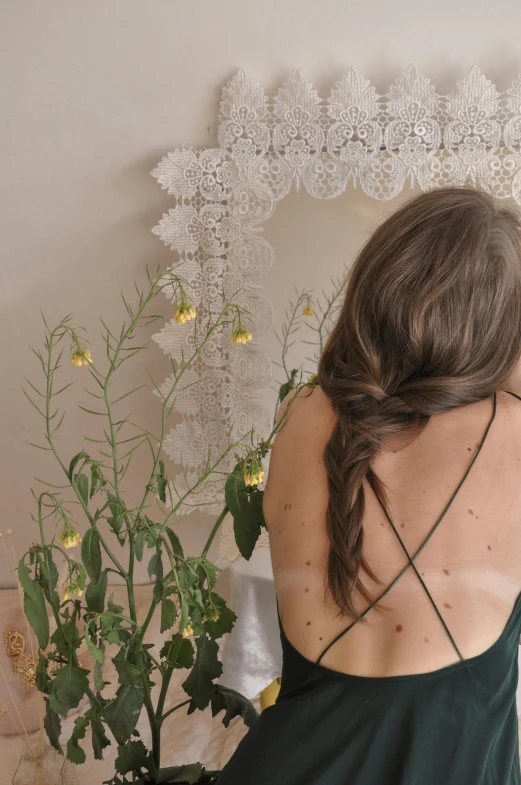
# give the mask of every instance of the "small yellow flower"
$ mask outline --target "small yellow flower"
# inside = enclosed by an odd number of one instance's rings
[[[193,629],[191,625],[186,625],[182,632],[182,636],[184,637],[188,637],[188,636],[193,634]]]
[[[191,305],[183,301],[174,313],[173,317],[177,323],[183,323],[190,319],[195,318],[196,314],[196,309]]]
[[[232,341],[236,344],[244,344],[251,340],[252,340],[252,333],[246,328],[242,327],[238,327],[233,331],[232,336]]]
[[[65,526],[65,527],[59,536],[60,541],[61,541],[65,548],[73,548],[83,540],[80,535],[76,530],[69,526]]]
[[[62,588],[63,595],[63,601],[67,600],[74,596],[82,596],[84,593],[84,591],[78,584],[72,583],[70,584],[64,584]]]
[[[313,316],[316,314],[315,313],[311,306],[308,304],[307,306],[303,308],[302,313],[304,315],[309,316]]]
[[[77,348],[74,352],[71,357],[71,363],[77,366],[81,366],[89,364],[92,364],[91,354],[89,349],[85,349]]]
[[[220,615],[218,613],[214,613],[211,618],[211,620],[215,622],[216,621],[219,619]]]
[[[244,481],[246,485],[253,486],[259,484],[262,480],[264,475],[264,471],[261,463],[259,459],[254,457],[251,461],[250,466],[244,471],[243,476]]]

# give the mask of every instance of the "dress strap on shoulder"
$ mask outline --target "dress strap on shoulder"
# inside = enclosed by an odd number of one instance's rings
[[[521,396],[516,394],[517,393],[512,392],[507,390],[506,392],[511,395],[521,400]]]
[[[373,491],[396,535],[402,548],[406,555],[408,562],[391,583],[371,604],[360,616],[361,618],[386,595],[408,568],[412,567],[427,594],[449,637],[460,659],[464,659],[455,641],[418,570],[413,561],[423,549],[444,517],[470,472],[484,444],[493,421],[496,415],[497,405],[497,395],[494,391],[493,398],[493,413],[477,450],[462,478],[441,514],[420,546],[411,557],[400,535],[378,493],[370,473],[367,477]],[[346,633],[357,623],[357,619],[335,637],[322,652],[316,662],[318,664],[324,655],[335,642]]]

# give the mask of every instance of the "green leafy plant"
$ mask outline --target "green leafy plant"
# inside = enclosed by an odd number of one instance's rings
[[[230,300],[199,329],[194,329],[193,355],[173,364],[172,386],[165,394],[152,382],[161,399],[158,434],[119,414],[120,407],[140,386],[114,398],[113,382],[132,357],[147,347],[136,342],[136,333],[162,317],[149,313],[151,302],[167,286],[173,295],[177,323],[196,318],[195,308],[188,302],[182,278],[172,269],[149,278],[146,291],[136,287],[137,302],[123,301],[128,317],[116,333],[102,320],[106,359],[103,369],[93,360],[82,328],[74,327],[69,315],[51,329],[45,320],[44,350],[34,350],[44,377],[41,387],[29,381],[24,393],[44,420],[44,443],[32,445],[48,452],[60,468],[65,484],[58,485],[39,480],[46,488],[34,494],[39,537],[17,565],[24,598],[24,611],[39,641],[37,688],[45,695],[45,729],[52,745],[60,751],[61,720],[86,697],[88,708],[76,718],[72,734],[65,745],[68,759],[80,765],[86,758],[82,744],[90,725],[94,757],[101,760],[106,746],[117,744],[116,770],[108,785],[216,782],[219,771],[206,771],[202,764],[161,767],[161,729],[168,715],[185,707],[187,714],[210,707],[213,717],[224,710],[223,723],[227,728],[233,718],[240,715],[248,728],[259,718],[254,705],[240,693],[214,682],[222,672],[217,640],[231,631],[237,617],[214,590],[218,568],[207,559],[208,550],[227,512],[233,516],[236,542],[242,555],[249,560],[265,522],[262,510],[262,461],[292,402],[266,438],[254,442],[253,430],[212,459],[209,451],[204,473],[181,495],[161,458],[167,422],[187,371],[216,330],[231,327],[231,340],[239,345],[253,338],[243,321],[245,310]],[[66,345],[71,364],[84,368],[93,389],[85,388],[94,401],[91,408],[79,407],[102,422],[103,438],[83,437],[92,447],[67,457],[60,452],[55,436],[65,417],[57,400],[71,385],[57,382]],[[225,504],[199,557],[187,556],[173,526],[183,520],[178,508],[211,481],[224,483]],[[142,447],[150,460],[139,503],[131,505],[123,491],[123,482],[134,455]],[[298,387],[296,370],[287,372],[284,349],[298,319],[295,314],[314,315],[308,294],[299,295],[289,325],[283,329],[283,365],[287,377],[279,388],[279,400]],[[136,612],[134,576],[137,562],[145,562],[153,588],[149,607],[143,619]],[[176,668],[189,671],[182,686],[188,699],[165,711],[169,683]],[[108,644],[118,647],[112,660],[119,678],[116,693],[108,698],[102,670]],[[126,588],[128,610],[117,604],[108,592],[110,572],[120,577]],[[169,636],[159,652],[144,637],[155,614],[160,615],[160,631]],[[135,727],[144,708],[150,726],[152,745],[148,750]],[[84,641],[92,657],[92,670],[79,666],[78,650]],[[219,469],[229,452],[236,451],[234,468],[226,473]],[[58,586],[58,561],[67,560],[65,584]],[[81,543],[81,562],[73,560],[67,551]],[[78,530],[78,512],[89,526],[82,539]],[[153,703],[152,687],[159,684],[159,698]],[[55,619],[56,630],[50,634],[49,614]]]

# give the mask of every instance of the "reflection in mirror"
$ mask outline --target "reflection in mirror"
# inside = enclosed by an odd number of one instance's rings
[[[318,336],[316,330],[326,304],[335,289],[335,282],[346,274],[359,251],[377,226],[403,203],[421,192],[419,188],[405,190],[391,201],[380,201],[369,197],[360,189],[349,188],[340,196],[331,200],[317,200],[303,188],[298,192],[294,191],[276,204],[274,215],[263,226],[263,236],[274,249],[275,261],[271,271],[262,282],[263,293],[272,304],[274,311],[274,329],[263,337],[262,347],[273,363],[273,383],[265,402],[273,409],[273,390],[287,379],[281,366],[281,347],[276,336],[281,337],[291,304],[296,305],[297,293],[311,292],[311,304],[316,313],[314,317],[299,316],[301,326],[289,341],[295,341],[287,353],[287,369],[303,367],[303,379],[316,370],[317,352],[314,345],[303,343],[308,340],[318,347]]]

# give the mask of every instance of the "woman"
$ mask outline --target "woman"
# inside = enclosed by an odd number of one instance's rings
[[[513,785],[521,782],[516,700],[521,612],[521,403],[511,387],[521,388],[521,217],[518,210],[475,188],[436,189],[409,200],[378,227],[354,261],[340,315],[318,362],[318,385],[302,387],[286,396],[278,412],[283,424],[274,441],[263,507],[269,532],[283,655],[282,685],[276,703],[263,711],[217,779],[221,785]]]

